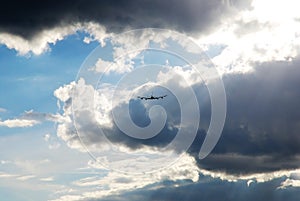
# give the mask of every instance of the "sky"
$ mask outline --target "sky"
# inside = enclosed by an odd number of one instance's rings
[[[71,1],[22,1],[12,0],[0,6],[0,200],[23,201],[128,201],[147,200],[156,201],[247,200],[297,201],[300,197],[300,90],[300,24],[299,3],[295,0],[244,0],[216,0],[124,1],[79,0]],[[157,100],[139,99],[152,96],[166,96]]]

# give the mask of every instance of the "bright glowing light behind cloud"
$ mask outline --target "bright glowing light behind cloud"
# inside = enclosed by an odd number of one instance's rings
[[[262,1],[254,0],[252,3],[252,9],[242,11],[235,17],[223,22],[221,26],[210,35],[203,36],[198,39],[198,43],[205,49],[212,52],[217,47],[225,47],[221,52],[212,58],[213,61],[221,73],[236,72],[246,72],[251,71],[255,62],[282,61],[290,61],[297,56],[299,51],[300,39],[300,15],[297,9],[299,6],[300,2],[290,0],[288,1]]]

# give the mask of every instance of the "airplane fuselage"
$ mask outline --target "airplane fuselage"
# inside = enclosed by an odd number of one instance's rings
[[[146,100],[153,100],[164,99],[162,98],[166,97],[166,95],[162,96],[155,97],[152,95],[149,97],[137,97],[139,98],[143,100],[143,99]]]

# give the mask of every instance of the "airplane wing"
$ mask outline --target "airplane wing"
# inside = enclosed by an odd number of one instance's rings
[[[167,96],[168,95],[164,95],[164,96],[157,97],[162,99],[163,99],[163,98]]]

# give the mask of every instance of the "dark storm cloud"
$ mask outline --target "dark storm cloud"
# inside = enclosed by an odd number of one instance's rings
[[[247,74],[237,74],[227,75],[224,79],[227,96],[227,116],[225,126],[220,140],[211,155],[198,163],[203,168],[213,170],[221,170],[235,174],[244,173],[262,172],[278,170],[300,168],[300,163],[299,159],[300,151],[300,92],[299,88],[300,84],[300,61],[296,59],[293,63],[283,62],[273,62],[257,65],[255,72]]]
[[[102,199],[87,199],[91,201],[116,201],[114,200],[123,201],[129,200],[134,201],[142,200],[149,201],[196,201],[200,200],[219,201],[230,201],[235,200],[254,201],[252,200],[261,201],[269,200],[276,201],[286,201],[284,200],[295,201],[299,199],[299,189],[295,188],[283,189],[276,189],[285,178],[281,178],[263,183],[254,183],[247,187],[246,181],[232,182],[224,181],[216,179],[212,180],[204,177],[203,180],[196,183],[188,183],[188,181],[183,182],[179,187],[174,187],[170,181],[169,186],[166,181],[164,187],[159,183],[159,188],[155,188],[155,184],[138,190],[127,192],[117,196],[109,196]]]
[[[42,1],[24,1],[13,0],[2,3],[0,10],[0,31],[20,35],[28,39],[40,31],[47,28],[51,28],[58,25],[64,25],[79,22],[87,22],[91,21],[98,22],[106,27],[109,32],[117,32],[127,28],[140,28],[151,27],[168,28],[186,32],[191,32],[206,31],[215,26],[225,17],[238,10],[248,7],[250,1],[239,2],[230,0],[226,1],[214,0],[209,1],[203,0],[188,0],[184,1],[178,0],[163,1],[159,0],[141,0],[137,1],[131,0],[111,0],[107,1],[101,0],[94,0],[86,1],[82,0],[66,1],[52,1],[48,0]]]

